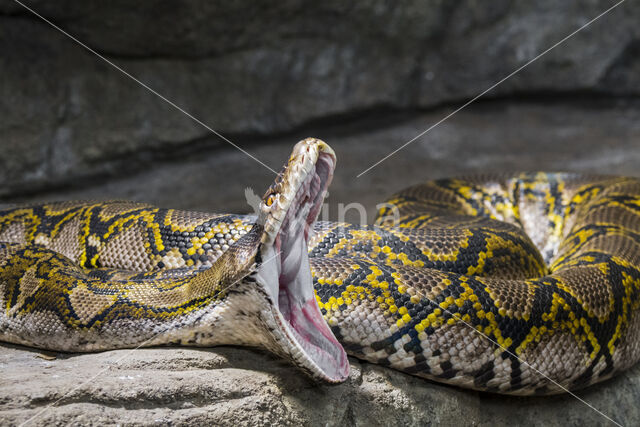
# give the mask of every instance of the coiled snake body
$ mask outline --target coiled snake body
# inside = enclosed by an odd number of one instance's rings
[[[590,177],[573,174],[532,173],[434,181],[406,189],[391,198],[373,226],[315,222],[335,166],[335,154],[324,142],[310,138],[297,144],[290,160],[262,200],[258,217],[179,211],[130,202],[67,202],[16,207],[0,212],[0,340],[60,351],[90,351],[163,344],[199,345],[238,344],[262,347],[285,357],[314,377],[337,383],[349,375],[345,351],[354,356],[426,378],[470,388],[508,394],[551,394],[592,385],[632,366],[640,356],[640,181],[632,178]]]

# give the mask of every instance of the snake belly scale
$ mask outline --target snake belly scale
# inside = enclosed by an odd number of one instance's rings
[[[336,156],[325,142],[311,138],[298,142],[287,164],[263,197],[258,216],[201,213],[158,208],[135,202],[66,202],[20,206],[0,211],[0,340],[51,350],[78,352],[164,344],[205,346],[233,344],[261,347],[284,357],[313,377],[331,382],[341,382],[349,375],[346,354],[429,379],[483,391],[523,395],[560,393],[602,381],[634,365],[640,357],[640,181],[632,178],[556,173],[530,173],[480,176],[432,181],[405,189],[390,198],[372,226],[316,221],[335,167]]]

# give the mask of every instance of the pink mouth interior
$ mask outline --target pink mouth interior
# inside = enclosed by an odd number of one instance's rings
[[[321,209],[325,192],[332,178],[334,160],[332,156],[321,153],[314,170],[310,172],[298,190],[294,200],[286,215],[275,241],[275,247],[281,253],[280,264],[278,306],[292,333],[307,355],[330,381],[342,381],[348,376],[349,366],[346,353],[331,331],[323,317],[317,304],[313,290],[313,282],[309,265],[307,244],[311,225],[316,219]]]

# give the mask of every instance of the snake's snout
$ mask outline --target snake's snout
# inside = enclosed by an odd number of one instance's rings
[[[265,288],[272,301],[278,326],[273,332],[281,348],[276,349],[313,376],[331,382],[341,382],[348,376],[349,366],[346,353],[324,320],[316,301],[308,256],[307,246],[311,225],[317,218],[321,209],[327,189],[332,179],[336,161],[335,153],[327,144],[318,139],[307,138],[296,145],[288,161],[262,200],[259,222],[264,228],[261,243],[261,262],[257,274],[257,282]]]

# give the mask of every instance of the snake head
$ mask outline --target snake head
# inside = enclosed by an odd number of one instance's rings
[[[313,138],[307,138],[295,145],[287,163],[278,174],[275,180],[265,193],[261,201],[258,221],[264,228],[262,239],[263,244],[281,243],[283,233],[295,234],[302,229],[307,237],[311,224],[317,219],[335,168],[336,158],[334,151],[324,141]]]
[[[329,185],[332,179],[336,161],[335,153],[325,142],[311,137],[296,144],[288,161],[262,199],[257,223],[262,227],[260,254],[256,277],[256,281],[266,289],[272,302],[277,309],[281,325],[279,341],[285,340],[289,347],[288,354],[294,363],[315,377],[331,382],[341,382],[348,376],[349,366],[346,354],[323,318],[316,301],[307,248],[310,230],[320,211]]]

